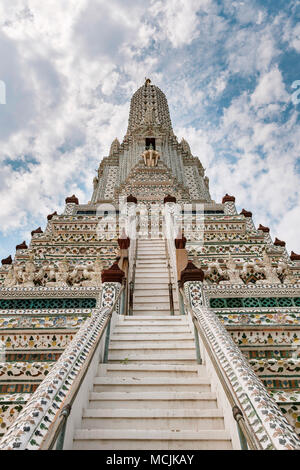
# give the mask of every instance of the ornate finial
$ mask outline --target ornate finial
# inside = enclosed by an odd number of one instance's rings
[[[145,86],[149,85],[151,82],[151,80],[150,79],[145,77]]]
[[[116,137],[112,143],[110,149],[109,156],[112,156],[113,154],[118,152],[120,148],[120,143],[117,137]]]

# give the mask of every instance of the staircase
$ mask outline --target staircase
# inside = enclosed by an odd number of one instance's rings
[[[170,315],[169,282],[172,281],[174,286],[174,279],[171,273],[169,279],[169,273],[167,257],[165,245],[165,241],[161,239],[155,239],[151,240],[138,240],[137,247],[134,299],[133,312],[134,315]],[[178,307],[178,300],[176,297],[176,292],[173,287],[173,293],[175,313],[179,314]]]
[[[194,337],[188,318],[178,313],[178,302],[175,297],[175,315],[170,315],[169,290],[168,291],[169,277],[164,240],[138,240],[133,316],[119,317],[110,338],[108,364],[100,364],[89,399],[88,407],[84,409],[81,426],[74,434],[73,449],[113,449],[118,450],[127,449],[178,450],[232,449],[230,437],[224,426],[224,419],[204,366],[197,364]]]

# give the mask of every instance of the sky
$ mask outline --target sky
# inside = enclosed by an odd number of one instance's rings
[[[218,203],[226,193],[235,196],[238,211],[245,209],[252,212],[255,225],[270,226],[271,237],[286,241],[288,251],[300,252],[300,119],[300,0],[294,0],[142,0],[1,0],[0,7],[0,259],[15,254],[15,246],[25,240],[29,243],[31,230],[45,226],[48,213],[63,211],[66,197],[75,194],[81,203],[86,203],[91,199],[93,177],[101,159],[108,154],[111,143],[117,136],[121,142],[126,132],[131,96],[147,77],[165,93],[168,100],[173,128],[179,140],[183,137],[189,142],[193,154],[199,157],[210,180],[211,197]]]

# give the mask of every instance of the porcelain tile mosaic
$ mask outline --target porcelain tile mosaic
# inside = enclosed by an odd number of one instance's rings
[[[300,449],[300,442],[297,438],[293,429],[283,415],[275,402],[268,393],[266,389],[232,340],[231,337],[219,321],[216,315],[210,310],[203,306],[202,286],[200,282],[185,282],[185,290],[195,316],[203,329],[209,342],[217,357],[224,372],[232,386],[239,401],[240,407],[253,430],[253,432],[258,438],[263,449]]]

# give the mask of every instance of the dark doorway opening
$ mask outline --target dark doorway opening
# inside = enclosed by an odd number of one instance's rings
[[[145,147],[147,150],[151,148],[154,150],[155,150],[155,138],[146,138],[145,141]]]

